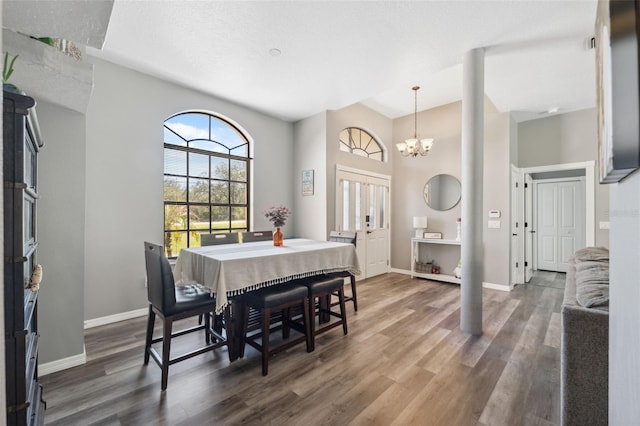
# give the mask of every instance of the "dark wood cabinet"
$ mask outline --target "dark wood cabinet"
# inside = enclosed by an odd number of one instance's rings
[[[42,143],[35,111],[35,101],[29,97],[4,91],[3,105],[3,173],[4,227],[4,303],[7,425],[43,425],[45,404],[42,398],[42,387],[38,381],[38,339],[37,314],[38,292],[30,288],[30,279],[37,264],[37,202],[38,198],[37,159]]]

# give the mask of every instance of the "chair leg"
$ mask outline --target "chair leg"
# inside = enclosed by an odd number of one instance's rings
[[[351,288],[353,305],[354,305],[354,311],[358,311],[357,297],[356,288],[356,280],[354,275],[350,275]]]
[[[313,296],[308,298],[307,309],[308,314],[309,332],[311,339],[310,351],[307,351],[310,352],[315,350],[315,316],[316,318],[315,311],[315,296]],[[320,318],[322,314],[321,309],[318,316]]]
[[[225,333],[227,344],[227,349],[230,353],[235,350],[233,349],[235,334],[233,328],[231,324],[231,310],[230,305],[227,305],[222,315],[221,315],[224,319],[225,329]],[[222,329],[219,333],[222,334]]]
[[[165,318],[163,328],[163,342],[162,365],[162,371],[161,390],[166,390],[168,381],[168,376],[170,357],[170,352],[172,329],[172,319]]]
[[[269,344],[270,319],[271,313],[270,308],[263,309],[262,328],[262,375],[265,376],[268,374]]]
[[[341,287],[338,293],[339,300],[340,306],[340,310],[343,328],[343,334],[347,336],[347,329],[346,310],[344,292],[344,287]]]
[[[153,337],[153,331],[155,323],[155,311],[154,313],[152,307],[153,306],[149,305],[149,311],[147,329],[146,339],[145,343],[144,364],[148,365],[150,354],[151,345]]]
[[[211,342],[211,335],[209,331],[211,327],[211,317],[210,313],[207,313],[203,315],[204,319],[205,341],[206,345],[209,345]]]
[[[291,317],[290,312],[290,308],[286,308],[281,311],[282,323],[282,336],[283,340],[288,339],[290,336],[290,329],[289,322]]]
[[[310,306],[309,298],[305,298],[303,304],[303,321],[305,329],[306,337],[306,344],[307,352],[312,352],[314,349],[313,340],[314,336],[311,328],[311,324],[315,321],[315,315],[312,317],[310,317],[310,310],[309,306]]]

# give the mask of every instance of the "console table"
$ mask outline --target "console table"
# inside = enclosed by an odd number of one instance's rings
[[[462,242],[454,240],[435,239],[413,238],[411,240],[411,278],[416,277],[445,282],[460,284],[461,280],[452,275],[440,273],[440,274],[427,273],[416,270],[416,265],[420,260],[421,246],[428,246],[421,249],[424,250],[429,249],[430,259],[437,259],[437,256],[433,255],[437,250],[439,248],[445,246],[457,246],[456,250],[457,256],[455,263],[451,266],[452,262],[439,264],[441,267],[441,272],[446,271],[453,271],[460,257],[459,248]]]

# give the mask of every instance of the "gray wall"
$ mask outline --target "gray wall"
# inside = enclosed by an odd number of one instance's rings
[[[293,183],[294,191],[294,214],[298,219],[295,223],[294,235],[301,237],[319,240],[325,240],[327,236],[327,214],[326,207],[327,197],[326,130],[327,113],[324,112],[294,123],[294,179]],[[302,170],[314,170],[314,194],[303,196],[302,191]]]
[[[39,362],[43,363],[83,353],[84,343],[84,262],[85,240],[85,115],[38,100],[37,112],[42,133],[45,144],[41,151],[39,158],[38,242],[38,262],[43,265],[43,280],[39,295],[39,331],[41,335],[39,357]]]
[[[640,347],[640,264],[640,170],[619,183],[610,185],[611,228],[610,233],[610,263],[609,374],[609,424],[614,425],[637,425],[640,419]]]
[[[589,161],[598,159],[597,136],[597,114],[595,109],[586,109],[578,111],[530,121],[519,123],[518,128],[518,167],[530,167]],[[609,186],[597,184],[598,177],[596,175],[595,208],[595,237],[596,245],[609,247],[609,230],[599,230],[599,221],[609,221]]]
[[[427,206],[422,196],[425,183],[433,176],[444,173],[460,178],[461,174],[461,103],[457,102],[418,113],[419,137],[433,137],[435,141],[431,152],[425,157],[407,158],[402,156],[394,149],[392,155],[394,170],[392,184],[392,226],[391,267],[401,269],[410,270],[410,240],[415,234],[412,224],[412,216],[428,216],[428,232],[441,232],[444,239],[455,239],[457,232],[456,220],[461,216],[461,203],[447,211],[436,211]],[[510,119],[508,114],[500,114],[488,100],[485,104],[484,203],[484,224],[488,218],[488,210],[495,209],[503,212],[501,229],[484,229],[484,282],[508,286],[509,276],[508,260],[509,256],[509,191]],[[393,120],[393,140],[401,140],[413,134],[413,114]],[[457,265],[457,258],[440,260],[441,265]],[[443,270],[442,273],[451,275],[453,270]],[[438,252],[434,252],[433,258],[438,262]]]
[[[260,213],[271,205],[282,203],[292,208],[293,200],[290,182],[293,178],[293,128],[292,124],[204,94],[177,86],[100,60],[95,59],[95,87],[87,113],[86,184],[85,319],[96,318],[143,308],[147,302],[142,245],[143,240],[163,242],[163,120],[178,112],[193,109],[216,112],[232,119],[253,138],[253,204],[255,229],[270,229],[271,225]],[[284,228],[285,236],[295,228],[295,215]]]
[[[444,239],[455,239],[457,231],[456,219],[462,216],[460,203],[449,211],[436,211],[427,206],[423,197],[424,186],[429,179],[439,174],[449,174],[460,180],[461,176],[461,128],[461,103],[457,102],[418,113],[418,137],[429,137],[435,139],[433,147],[429,154],[424,157],[402,157],[394,146],[391,151],[394,172],[392,182],[392,218],[391,267],[401,269],[410,270],[410,239],[416,235],[412,225],[412,216],[428,216],[428,232],[441,232]],[[412,114],[393,120],[393,133],[394,141],[401,141],[414,134],[414,118]],[[449,260],[445,263],[457,264],[457,259]],[[451,271],[442,270],[442,273],[452,275]],[[436,261],[438,256],[432,256]]]

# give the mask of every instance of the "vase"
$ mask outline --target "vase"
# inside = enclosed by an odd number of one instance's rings
[[[283,234],[280,227],[276,227],[276,228],[273,234],[273,242],[274,246],[279,246],[277,247],[283,246]]]

